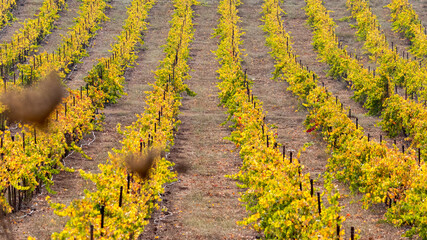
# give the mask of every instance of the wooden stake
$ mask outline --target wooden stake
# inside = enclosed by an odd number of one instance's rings
[[[283,145],[283,151],[282,156],[283,154],[283,161],[285,159],[286,151],[286,147],[287,146]]]
[[[101,206],[100,210],[101,214],[101,229],[104,228],[104,220],[105,206]]]
[[[93,225],[90,225],[90,240],[94,240],[94,229]]]
[[[129,193],[130,185],[130,175],[128,172],[127,179],[127,193]]]
[[[122,207],[122,200],[123,186],[120,187],[119,203],[119,207]]]
[[[310,180],[311,191],[310,192],[312,198],[314,194],[314,181],[315,180],[311,179]]]
[[[339,222],[340,218],[338,215],[337,220],[337,229],[336,227],[337,231],[337,239],[339,240],[340,234],[340,227]]]
[[[355,234],[354,231],[354,227],[351,227],[351,240],[354,240],[355,235],[354,237]]]

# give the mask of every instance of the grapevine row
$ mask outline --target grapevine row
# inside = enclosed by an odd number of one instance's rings
[[[365,48],[369,50],[377,59],[377,61],[383,69],[380,73],[389,74],[384,77],[394,81],[397,84],[406,86],[406,91],[412,95],[418,93],[418,100],[426,102],[426,92],[425,90],[427,73],[427,69],[420,63],[399,57],[398,50],[389,49],[384,35],[381,36],[376,18],[369,9],[367,0],[348,0],[347,4],[352,12],[353,17],[357,20],[358,33],[366,36]],[[417,103],[414,99],[407,101],[396,94],[386,100],[384,110],[381,115],[383,119],[381,123],[384,129],[395,134],[403,130],[408,135],[413,138],[413,146],[419,147],[424,150],[426,149],[427,139],[425,132],[427,128],[427,110],[421,104]],[[411,237],[417,234],[423,239],[427,239],[427,221],[425,221],[427,205],[423,203],[427,195],[426,188],[420,185],[420,181],[425,182],[427,176],[425,173],[425,166],[420,166],[423,168],[410,179],[411,183],[405,193],[405,198],[387,212],[387,218],[396,225],[413,225],[412,229],[405,233],[405,236]],[[421,24],[417,23],[411,31],[417,34],[417,38],[413,38],[411,50],[419,57],[423,57],[421,46],[426,43],[427,39],[425,34],[422,30]],[[394,0],[391,4],[396,3]]]
[[[222,105],[228,109],[229,117],[234,124],[235,129],[229,138],[240,148],[240,155],[243,161],[240,172],[232,177],[242,182],[238,185],[247,190],[239,197],[245,203],[249,216],[239,223],[246,225],[251,225],[257,230],[262,230],[267,239],[309,239],[313,238],[336,239],[336,230],[343,220],[339,218],[338,194],[330,195],[328,208],[321,202],[320,193],[314,194],[314,189],[310,183],[309,174],[302,174],[303,166],[299,164],[298,158],[287,158],[279,151],[276,139],[276,131],[264,122],[265,114],[262,108],[262,102],[252,95],[251,82],[247,78],[241,67],[241,51],[239,47],[242,33],[237,24],[240,20],[237,14],[237,6],[241,4],[239,0],[222,0],[218,8],[221,17],[215,33],[221,40],[216,55],[222,67],[217,71],[222,82],[218,83],[219,93]],[[343,230],[338,230],[340,235],[344,234]]]
[[[105,16],[104,11],[107,6],[106,0],[83,0],[83,2],[80,6],[79,15],[74,26],[72,28],[62,40],[62,43],[58,46],[57,50],[52,53],[44,52],[34,56],[30,59],[28,64],[19,64],[18,66],[20,73],[18,79],[25,84],[30,84],[47,75],[50,71],[55,70],[60,74],[62,80],[69,71],[72,65],[79,62],[82,57],[87,55],[85,48],[88,44],[90,39],[95,36],[96,32],[100,27],[100,22],[109,19]]]
[[[23,25],[12,37],[11,42],[0,44],[0,66],[3,79],[8,71],[19,62],[24,62],[29,53],[37,49],[39,44],[44,37],[50,33],[50,30],[54,27],[53,22],[60,17],[58,14],[66,5],[65,0],[45,0],[40,8],[36,18],[26,20]]]
[[[393,82],[389,79],[388,75],[382,67],[377,70],[378,74],[373,73],[363,67],[359,61],[347,53],[346,49],[342,49],[335,34],[335,24],[329,16],[323,16],[319,15],[309,15],[309,22],[314,30],[313,42],[321,61],[327,62],[330,66],[329,74],[334,77],[343,78],[350,83],[353,90],[355,90],[353,98],[359,102],[364,102],[364,106],[372,113],[381,113],[382,120],[380,124],[385,132],[386,130],[391,136],[395,136],[401,132],[408,134],[412,139],[412,146],[419,149],[424,159],[426,156],[426,150],[427,136],[423,134],[426,123],[425,121],[427,112],[422,104],[410,99],[405,99],[394,93]],[[315,6],[312,10],[317,10]],[[326,11],[322,5],[322,9]]]
[[[377,60],[379,66],[378,71],[383,79],[389,82],[393,81],[396,84],[404,84],[409,94],[417,93],[418,89],[424,95],[425,80],[427,77],[427,69],[419,66],[417,62],[399,57],[396,46],[396,51],[388,48],[388,44],[383,34],[381,34],[377,20],[368,7],[368,2],[363,0],[348,0],[347,4],[352,11],[352,14],[357,21],[358,30],[357,34],[361,39],[366,39],[365,46]],[[394,136],[398,134],[402,131],[413,138],[413,146],[421,148],[425,151],[427,141],[427,137],[424,133],[427,119],[427,111],[422,105],[414,100],[407,100],[395,95],[386,99],[384,105],[384,110],[381,115],[383,119],[381,123],[383,130],[388,131],[390,135]],[[417,100],[422,101],[426,97],[420,96]]]
[[[391,49],[387,41],[384,33],[380,30],[380,26],[376,17],[370,9],[368,0],[347,0],[347,5],[353,17],[357,22],[356,26],[357,30],[356,34],[359,40],[365,40],[364,49],[371,53],[371,59],[375,61],[378,65],[379,69],[377,69],[382,78],[384,78],[397,85],[404,86],[408,95],[419,95],[418,99],[422,101],[426,100],[426,93],[424,89],[426,85],[427,69],[422,67],[420,62],[410,59],[407,54],[407,58],[401,57],[396,46],[396,49],[392,44]]]
[[[417,93],[421,89],[420,94],[424,94],[424,88],[427,76],[427,69],[419,66],[417,62],[399,57],[397,50],[390,49],[384,35],[379,29],[378,21],[369,8],[367,0],[348,0],[346,4],[350,7],[353,16],[358,22],[357,26],[358,30],[356,34],[362,39],[366,39],[365,48],[372,54],[374,59],[377,59],[378,66],[377,70],[382,81],[386,82],[389,87],[387,90],[389,98],[384,100],[383,110],[381,114],[383,119],[381,123],[383,130],[388,131],[392,137],[403,131],[413,139],[413,146],[426,150],[427,137],[424,133],[427,119],[427,110],[419,102],[426,98],[420,95],[418,103],[413,99],[405,99],[397,94],[395,88],[393,96],[392,94],[393,90],[389,88],[394,84],[399,85],[404,84],[409,94]]]
[[[4,180],[0,186],[1,196],[0,204],[5,208],[6,212],[15,211],[21,208],[22,203],[26,200],[30,198],[35,189],[40,189],[41,184],[45,184],[48,191],[53,183],[51,180],[53,174],[57,174],[62,170],[72,171],[61,164],[61,160],[68,152],[73,150],[81,152],[81,150],[75,143],[87,133],[95,129],[95,124],[98,120],[98,116],[95,112],[97,108],[91,104],[95,100],[89,97],[89,88],[84,94],[81,88],[80,90],[69,91],[69,96],[63,99],[62,105],[58,107],[49,118],[50,125],[46,131],[39,131],[33,126],[19,124],[20,133],[13,134],[8,130],[4,121],[2,121],[2,127],[7,129],[2,130],[2,142],[1,149],[3,161],[1,167]],[[90,0],[85,2],[80,7],[81,10],[79,20],[97,12],[89,12],[85,9],[94,10],[94,1]],[[10,91],[18,91],[23,90],[21,86],[15,84],[8,87]],[[105,1],[97,1],[103,5],[105,9]],[[96,29],[96,26],[92,26],[88,29]]]
[[[427,56],[427,36],[425,31],[423,31],[423,27],[419,18],[417,14],[410,3],[406,0],[392,0],[390,4],[387,5],[391,12],[392,29],[397,32],[403,33],[406,38],[410,40],[411,43],[410,50],[412,54],[420,58],[423,58]]]
[[[413,225],[413,229],[406,234],[413,232],[419,233],[421,228],[426,231],[425,227],[426,221],[419,217],[426,213],[418,210],[423,203],[415,203],[412,199],[422,199],[426,192],[425,186],[421,186],[419,181],[425,182],[426,169],[424,161],[420,162],[420,155],[416,156],[413,150],[409,149],[407,153],[402,153],[395,148],[390,150],[385,144],[369,140],[359,129],[355,129],[354,125],[348,118],[347,122],[339,121],[340,117],[347,118],[345,114],[336,103],[338,101],[330,97],[326,97],[329,106],[325,105],[317,110],[311,110],[311,116],[307,121],[309,127],[318,126],[327,138],[330,147],[334,149],[334,154],[328,162],[328,170],[333,172],[336,178],[350,184],[351,191],[359,191],[364,194],[363,198],[365,206],[375,203],[385,202],[391,207],[386,214],[388,220],[397,225],[405,224]],[[305,9],[310,25],[314,28],[316,40],[321,36],[330,36],[329,41],[325,41],[323,45],[316,45],[319,52],[324,52],[324,46],[335,46],[328,49],[331,56],[337,52],[341,52],[335,37],[331,32],[332,21],[325,8],[320,0],[306,0],[307,4]],[[309,98],[307,105],[318,106],[321,101],[317,96]],[[331,109],[339,110],[338,114],[332,114]],[[348,61],[349,58],[338,58],[343,62]],[[410,214],[415,214],[409,219]]]
[[[139,2],[135,1],[136,6],[129,9],[128,17],[124,25],[121,33],[118,37],[118,42],[112,46],[112,55],[108,58],[101,58],[85,78],[85,81],[89,88],[97,89],[97,91],[91,91],[92,97],[99,100],[94,105],[101,105],[105,103],[116,103],[118,98],[125,93],[123,91],[124,78],[123,74],[127,67],[133,65],[137,57],[134,50],[137,43],[143,44],[142,37],[142,33],[146,28],[147,23],[143,21],[146,17],[146,12]]]
[[[16,0],[2,0],[0,4],[0,29],[11,20],[13,19],[13,15],[12,15],[11,11],[16,5]]]
[[[364,107],[372,114],[377,114],[381,112],[382,108],[382,104],[385,99],[389,97],[389,92],[390,86],[388,81],[381,81],[378,75],[374,76],[358,62],[358,60],[353,58],[347,53],[346,49],[342,49],[335,33],[335,24],[319,1],[310,1],[306,8],[306,12],[308,17],[308,22],[314,31],[313,42],[313,46],[317,51],[320,61],[325,62],[330,65],[329,75],[333,77],[343,78],[352,84],[352,89],[355,90],[353,98],[358,102],[364,103]],[[320,16],[321,13],[326,16]]]
[[[42,183],[47,183],[46,188],[50,190],[49,186],[54,183],[50,179],[52,176],[60,171],[55,166],[61,166],[63,170],[72,170],[63,167],[60,161],[64,154],[72,150],[82,151],[73,142],[81,139],[83,135],[91,131],[95,128],[94,124],[99,118],[95,113],[98,109],[102,109],[108,98],[114,99],[120,96],[110,96],[110,93],[96,84],[88,86],[84,93],[82,88],[78,97],[78,91],[74,91],[74,96],[70,96],[64,101],[64,105],[55,111],[57,113],[52,116],[50,120],[62,119],[61,114],[71,116],[52,130],[48,129],[49,134],[37,134],[38,142],[45,142],[51,139],[58,139],[61,141],[62,134],[67,139],[61,143],[54,142],[43,145],[48,149],[52,149],[59,154],[53,155],[47,151],[43,151],[44,154],[34,156],[29,159],[21,155],[24,153],[18,151],[15,155],[8,157],[12,159],[18,158],[26,161],[33,172],[19,172],[9,171],[10,177],[5,179],[11,178],[16,180],[16,184],[10,185],[8,181],[4,182],[7,189],[7,195],[4,189],[5,198],[4,203],[10,209],[9,204],[13,206],[15,210],[20,208],[22,201],[20,195],[31,195],[34,189]],[[144,20],[147,16],[147,9],[138,2],[133,2],[137,5],[129,10],[129,17],[126,22],[118,41],[115,45],[113,53],[109,60],[117,71],[113,74],[115,79],[121,79],[126,67],[133,64],[136,58],[134,50],[135,44],[142,41],[141,31],[146,28],[146,24]],[[22,143],[28,152],[37,147],[35,142],[26,140],[26,143]],[[4,148],[4,152],[11,152],[12,145]],[[17,169],[21,168],[23,162],[16,163]],[[81,110],[77,114],[73,114],[74,109]],[[116,51],[121,45],[120,56]],[[76,101],[76,99],[85,98],[85,101]],[[91,72],[95,72],[97,67],[96,65]],[[51,131],[60,136],[51,135]],[[36,166],[40,165],[47,165],[42,168]],[[26,125],[25,128],[34,129]],[[31,181],[22,179],[31,178]],[[20,185],[25,185],[25,188],[21,188]],[[26,134],[24,129],[22,136]],[[16,135],[18,139],[21,135]],[[51,156],[54,160],[49,160]],[[17,85],[12,87],[19,88]]]
[[[53,174],[56,174],[63,170],[72,171],[63,165],[61,161],[64,156],[69,152],[73,150],[81,152],[81,150],[75,143],[75,142],[94,129],[94,108],[91,104],[91,99],[81,92],[77,91],[69,91],[69,96],[63,99],[62,104],[55,109],[49,118],[49,126],[43,132],[33,126],[27,125],[17,125],[21,132],[12,134],[6,126],[4,131],[0,131],[1,138],[0,141],[0,151],[2,162],[0,166],[0,176],[2,180],[0,186],[1,197],[0,204],[6,212],[15,211],[21,208],[23,202],[29,199],[36,188],[40,189],[41,185],[45,184],[47,190],[51,192],[50,187],[53,183],[51,179]]]
[[[139,176],[131,173],[125,168],[124,158],[131,156],[140,158],[151,149],[164,149],[168,152],[173,143],[173,134],[180,122],[177,118],[179,111],[181,92],[188,89],[183,81],[189,79],[187,61],[189,57],[189,51],[188,47],[193,37],[193,27],[192,20],[193,12],[191,8],[196,2],[192,0],[174,1],[175,9],[168,38],[168,43],[165,49],[166,56],[156,72],[156,80],[153,90],[148,93],[146,100],[147,105],[143,114],[138,115],[138,119],[124,130],[118,129],[123,135],[122,148],[114,154],[110,154],[108,163],[99,165],[101,173],[97,174],[86,173],[81,171],[82,176],[96,183],[97,190],[93,192],[86,191],[83,199],[74,201],[67,207],[60,204],[53,204],[58,215],[71,217],[63,231],[52,235],[52,239],[63,239],[72,237],[86,238],[90,235],[97,239],[136,239],[142,232],[153,209],[158,207],[156,201],[161,200],[159,194],[164,193],[163,185],[168,182],[174,181],[176,175],[170,171],[171,163],[161,156],[157,156],[152,171],[147,179],[143,179]],[[139,32],[139,29],[132,29],[135,33]],[[133,0],[138,3],[144,0]]]
[[[362,127],[355,124],[345,113],[349,111],[344,109],[337,98],[333,98],[326,88],[317,86],[316,75],[306,70],[295,60],[290,37],[281,27],[281,21],[266,26],[265,30],[270,33],[267,43],[272,49],[272,54],[276,62],[275,67],[274,78],[285,79],[290,85],[289,89],[302,99],[305,105],[310,109],[310,113],[306,121],[307,129],[311,130],[320,129],[326,138],[334,154],[328,162],[328,167],[338,179],[350,184],[350,190],[365,193],[364,201],[367,205],[383,202],[386,197],[391,198],[402,195],[402,189],[395,187],[410,180],[410,173],[419,169],[414,155],[407,156],[396,149],[389,149],[385,144],[372,141],[364,135]],[[308,0],[306,9],[307,13],[315,19],[324,16],[329,17],[323,11],[325,10],[319,0]],[[376,169],[382,169],[379,174],[370,176]],[[272,16],[269,21],[275,20]],[[402,171],[408,172],[402,175]],[[377,182],[382,182],[381,186]]]

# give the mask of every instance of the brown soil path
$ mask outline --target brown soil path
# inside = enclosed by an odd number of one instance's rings
[[[161,45],[165,44],[168,31],[168,20],[163,17],[168,15],[172,5],[167,1],[160,1],[151,9],[149,20],[150,24],[146,33],[144,51],[139,51],[138,56],[137,65],[133,68],[128,70],[125,75],[127,84],[124,90],[129,94],[120,99],[118,103],[107,107],[104,111],[105,117],[104,131],[100,132],[95,132],[95,141],[93,141],[93,133],[86,136],[82,143],[87,143],[92,142],[89,146],[85,145],[82,150],[93,159],[88,160],[76,153],[65,159],[65,163],[68,167],[72,167],[77,170],[82,169],[86,171],[95,172],[99,171],[97,165],[106,161],[109,152],[113,148],[120,148],[120,143],[121,135],[116,132],[116,126],[119,122],[122,126],[130,125],[136,118],[135,114],[143,112],[145,104],[144,99],[144,92],[152,89],[148,84],[153,82],[154,76],[152,72],[164,56],[159,49]],[[47,195],[51,196],[51,200],[58,203],[69,204],[72,200],[83,196],[83,188],[92,189],[93,185],[83,180],[78,172],[70,173],[61,172],[53,178],[54,184],[53,189],[58,194],[49,194],[44,190],[29,203],[29,207],[11,216],[13,231],[17,239],[26,239],[27,236],[33,236],[39,239],[49,239],[52,232],[61,230],[66,220],[53,214],[52,210],[44,199]],[[31,214],[24,215],[31,212]]]
[[[310,173],[311,178],[315,179],[315,187],[320,192],[324,191],[323,184],[323,180],[321,174],[326,171],[326,164],[330,154],[325,152],[326,144],[319,135],[313,135],[306,133],[305,128],[303,123],[308,113],[302,106],[299,100],[291,92],[286,90],[289,85],[285,82],[275,81],[271,80],[274,64],[273,60],[269,53],[271,49],[265,45],[265,36],[263,31],[259,26],[264,24],[261,20],[262,0],[243,0],[242,4],[239,8],[239,13],[242,21],[241,26],[246,34],[242,37],[243,41],[242,48],[246,50],[247,56],[244,57],[243,68],[247,69],[248,78],[253,81],[253,92],[263,103],[263,108],[266,113],[266,123],[277,125],[278,142],[285,146],[287,157],[292,151],[294,158],[300,149],[306,144],[312,144],[301,155],[300,159],[304,173]]]
[[[155,212],[141,239],[153,239],[157,237],[164,239],[255,239],[256,233],[238,226],[236,222],[246,216],[246,212],[238,201],[239,191],[234,181],[224,177],[224,175],[236,173],[241,163],[232,143],[222,138],[230,135],[230,130],[224,126],[219,125],[227,119],[223,108],[217,106],[219,102],[217,94],[218,90],[216,86],[217,81],[215,72],[218,68],[214,54],[210,52],[217,49],[217,39],[212,39],[211,35],[220,16],[216,13],[218,1],[205,0],[200,5],[195,7],[195,40],[191,45],[191,56],[190,67],[195,71],[191,72],[192,79],[188,82],[189,88],[198,93],[196,97],[185,96],[182,100],[183,106],[179,117],[182,122],[175,138],[175,145],[172,149],[169,159],[176,164],[174,168],[178,174],[178,182],[166,187],[166,193],[160,207],[167,207],[167,212]]]
[[[22,23],[26,19],[31,19],[35,18],[35,13],[36,15],[39,11],[40,6],[41,7],[44,0],[19,0],[16,7],[12,12],[13,16],[17,19],[2,28],[0,32],[0,41],[4,41],[8,42],[12,39],[12,35],[20,28],[22,27]]]
[[[298,100],[291,92],[286,90],[289,85],[285,82],[280,82],[271,80],[274,64],[273,60],[269,53],[271,49],[265,45],[265,34],[259,26],[263,25],[261,10],[263,1],[257,0],[242,0],[243,4],[239,8],[239,14],[242,20],[241,26],[246,33],[243,37],[243,43],[242,48],[246,50],[247,55],[244,59],[243,67],[247,70],[248,77],[252,80],[254,84],[253,88],[254,96],[257,96],[263,103],[264,112],[267,112],[266,123],[277,125],[278,141],[286,147],[286,155],[289,156],[290,152],[293,152],[293,157],[307,143],[313,144],[301,156],[301,163],[306,166],[303,172],[309,172],[314,179],[317,179],[321,173],[325,172],[326,161],[330,155],[325,152],[326,146],[325,142],[319,137],[306,133],[303,123],[308,112],[303,108]],[[316,187],[321,187],[323,179],[319,179],[320,183]]]
[[[285,144],[288,151],[298,151],[306,143],[313,144],[301,156],[301,162],[305,167],[305,171],[310,173],[315,179],[324,171],[329,154],[325,152],[325,145],[320,136],[314,136],[306,133],[303,124],[307,111],[303,109],[291,92],[286,91],[287,84],[270,80],[271,73],[274,69],[274,65],[268,53],[270,49],[264,46],[265,42],[264,32],[258,26],[264,24],[260,21],[262,0],[245,0],[240,8],[240,14],[242,18],[242,25],[246,33],[243,46],[247,54],[244,65],[248,70],[249,77],[254,81],[254,93],[264,102],[264,108],[268,113],[265,121],[278,126],[279,142]],[[359,117],[362,125],[370,131],[380,131],[374,124],[378,119],[364,116],[365,111],[349,97],[350,92],[343,83],[325,77],[327,66],[317,62],[316,55],[311,46],[311,32],[305,24],[305,15],[302,9],[304,2],[295,0],[286,2],[283,7],[288,14],[285,19],[285,27],[294,39],[294,47],[297,53],[305,64],[321,76],[321,80],[336,94],[338,93],[340,99],[346,106],[350,105],[354,114]],[[360,194],[355,196],[343,196],[340,203],[346,206],[342,212],[348,219],[344,227],[349,238],[349,230],[351,226],[361,229],[362,239],[400,239],[401,231],[387,224],[377,224],[381,219],[384,213],[383,208],[378,206],[368,211],[362,210],[362,204],[350,202],[361,198]],[[342,184],[336,183],[343,195],[350,194]],[[323,181],[320,177],[317,187],[322,188]]]

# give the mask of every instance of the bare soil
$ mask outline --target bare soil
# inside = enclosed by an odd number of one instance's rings
[[[298,99],[291,92],[286,90],[289,85],[285,82],[274,81],[271,74],[274,70],[274,63],[272,58],[268,52],[271,51],[269,47],[265,46],[265,36],[260,26],[264,24],[261,20],[262,16],[260,12],[262,5],[262,1],[258,0],[242,0],[243,4],[239,7],[239,11],[242,21],[241,26],[246,33],[243,37],[243,43],[242,48],[246,50],[247,55],[244,59],[243,67],[247,70],[248,77],[253,81],[253,92],[263,103],[263,108],[266,113],[266,123],[277,125],[278,142],[285,145],[287,157],[292,152],[294,158],[300,149],[306,144],[311,144],[304,153],[302,153],[300,158],[301,164],[305,166],[302,172],[309,173],[313,179],[318,179],[322,173],[326,171],[326,164],[329,154],[325,152],[326,146],[325,142],[320,137],[306,133],[305,128],[303,123],[306,118],[307,112],[302,106]],[[322,182],[320,182],[315,185],[321,188]]]

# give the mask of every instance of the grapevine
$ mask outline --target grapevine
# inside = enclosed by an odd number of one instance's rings
[[[23,25],[12,37],[11,42],[0,44],[0,52],[1,60],[0,64],[2,72],[2,77],[4,78],[10,69],[15,66],[16,63],[25,61],[29,54],[37,49],[39,44],[44,37],[50,33],[50,31],[54,26],[53,24],[55,20],[59,18],[58,12],[65,8],[66,4],[64,0],[45,0],[40,8],[36,18],[26,20]]]
[[[57,50],[52,53],[43,52],[30,58],[28,64],[19,64],[18,66],[20,73],[18,79],[25,84],[30,84],[47,75],[50,71],[54,70],[58,72],[62,79],[69,73],[71,66],[79,62],[82,57],[87,55],[85,48],[89,43],[89,40],[96,35],[96,31],[100,28],[99,24],[103,21],[108,19],[104,13],[105,8],[108,6],[105,0],[83,0],[83,2],[80,6],[79,16],[76,20],[76,24],[71,29],[62,39],[62,43],[58,46]]]
[[[413,230],[407,232],[408,236],[425,231],[425,222],[421,216],[425,213],[417,210],[419,206],[412,200],[423,196],[425,189],[412,179],[422,179],[425,175],[425,162],[420,160],[420,154],[416,157],[415,151],[409,149],[404,155],[396,148],[390,149],[383,143],[372,142],[357,129],[348,131],[348,125],[353,125],[352,122],[338,124],[338,120],[348,118],[343,111],[338,115],[334,115],[326,108],[314,109],[310,111],[310,117],[307,122],[311,127],[313,123],[321,127],[323,134],[327,137],[330,147],[334,149],[333,157],[328,161],[328,169],[339,179],[349,184],[352,191],[358,191],[364,193],[364,202],[367,207],[373,203],[388,202],[391,206],[386,214],[387,219],[397,225],[406,224],[413,225]],[[307,0],[306,13],[309,17],[309,21],[316,30],[321,33],[320,26],[326,21],[332,22],[320,0]],[[307,105],[317,106],[323,101],[317,95],[311,97]],[[336,100],[326,96],[330,104],[336,105]],[[411,213],[416,221],[406,220]],[[337,105],[334,109],[340,109]],[[413,190],[417,186],[417,191]],[[393,95],[398,98],[401,96]]]
[[[20,208],[22,203],[27,196],[23,197],[22,194],[28,195],[38,189],[42,183],[46,185],[47,190],[51,192],[50,187],[53,183],[51,179],[52,175],[59,173],[60,170],[73,171],[64,166],[60,161],[68,151],[75,150],[81,152],[81,149],[75,145],[76,141],[82,138],[84,134],[89,132],[94,129],[98,117],[95,113],[96,107],[89,103],[94,101],[88,96],[89,88],[85,95],[80,88],[80,92],[77,90],[69,91],[69,96],[63,99],[63,104],[58,107],[49,118],[49,122],[59,122],[59,124],[52,124],[46,132],[38,131],[32,126],[26,125],[17,125],[21,130],[20,134],[16,134],[11,136],[3,119],[2,121],[3,131],[3,136],[2,141],[4,144],[1,149],[2,153],[2,157],[5,163],[1,166],[4,181],[0,187],[2,194],[2,198],[0,202],[6,212],[15,211]],[[80,6],[81,12],[80,18],[84,29],[89,26],[88,31],[96,29],[96,25],[91,27],[86,24],[91,23],[89,16],[95,13],[90,11],[95,10],[94,6],[100,6],[99,15],[103,15],[102,10],[107,4],[102,0],[96,1],[89,1]],[[18,91],[22,90],[22,86],[15,84],[8,87],[10,91]],[[34,141],[29,141],[29,131],[33,132],[34,136]],[[96,16],[91,17],[93,23],[97,23]],[[4,90],[6,90],[6,82],[3,82]],[[7,171],[11,169],[15,169],[18,171]],[[79,29],[78,24],[74,28]]]
[[[421,148],[424,152],[426,149],[427,137],[424,133],[425,131],[427,112],[425,107],[422,103],[424,98],[424,90],[425,80],[427,77],[427,69],[418,65],[418,63],[408,59],[401,58],[397,52],[389,48],[388,44],[385,40],[385,36],[380,32],[377,20],[368,7],[368,2],[364,0],[348,0],[347,4],[352,11],[352,15],[357,19],[357,26],[358,30],[356,34],[361,38],[366,40],[365,47],[372,55],[379,65],[378,72],[381,79],[387,79],[388,83],[392,82],[397,85],[405,84],[408,94],[419,93],[418,102],[414,99],[405,99],[395,93],[384,100],[383,107],[381,114],[382,120],[380,124],[385,132],[386,130],[391,136],[395,136],[402,132],[410,136],[414,147]],[[394,90],[388,88],[390,92]]]
[[[380,124],[383,128],[383,130],[388,132],[390,136],[395,136],[403,131],[411,137],[413,148],[420,148],[424,159],[426,147],[425,144],[427,141],[423,129],[425,122],[426,111],[422,104],[409,99],[404,99],[400,96],[394,93],[394,83],[391,79],[389,74],[384,72],[385,68],[379,68],[376,75],[368,70],[363,68],[361,63],[356,59],[347,54],[346,48],[342,49],[334,32],[335,23],[327,14],[323,16],[319,14],[313,14],[317,11],[327,11],[320,3],[316,3],[321,10],[317,9],[313,2],[313,7],[307,6],[306,11],[309,17],[308,21],[314,30],[315,34],[313,38],[314,46],[318,53],[320,60],[327,62],[330,66],[329,74],[335,77],[341,77],[350,83],[353,90],[355,90],[354,99],[360,102],[364,102],[364,106],[368,109],[371,114],[381,114],[382,120]]]
[[[427,36],[425,31],[423,31],[423,27],[419,18],[417,14],[410,3],[406,0],[393,0],[386,7],[390,9],[391,13],[392,29],[397,32],[403,33],[405,37],[411,41],[412,45],[410,46],[410,50],[412,54],[420,58],[424,58],[427,54]]]
[[[110,155],[108,163],[99,165],[102,173],[94,174],[81,172],[82,176],[91,180],[96,184],[97,190],[93,192],[85,191],[85,199],[75,201],[67,207],[60,204],[53,204],[58,215],[71,217],[63,231],[52,235],[52,239],[62,239],[73,237],[86,240],[91,226],[95,229],[94,236],[98,239],[136,239],[142,232],[153,209],[158,207],[156,201],[161,200],[159,194],[164,192],[162,185],[175,180],[175,174],[168,169],[173,165],[164,158],[158,157],[148,180],[141,179],[138,175],[130,175],[123,163],[123,157],[132,154],[143,153],[153,148],[169,149],[173,143],[173,132],[178,126],[180,122],[176,118],[179,112],[180,100],[180,93],[188,89],[183,81],[189,79],[187,60],[189,56],[188,46],[193,37],[193,30],[192,19],[193,11],[190,7],[197,3],[192,0],[186,1],[174,1],[175,9],[165,51],[167,55],[156,72],[156,82],[153,86],[154,90],[149,92],[146,99],[147,106],[143,114],[138,115],[138,119],[124,130],[118,129],[124,136],[121,149]],[[142,7],[141,3],[150,4],[141,0],[134,0],[132,6],[128,12],[130,20],[133,16],[135,8]],[[100,211],[101,206],[106,216],[102,226]],[[122,201],[123,203],[120,207],[120,188],[125,189]],[[140,30],[135,28],[130,34],[139,34]]]
[[[347,5],[352,14],[352,17],[356,19],[357,23],[355,26],[357,30],[356,34],[360,40],[364,40],[364,49],[371,54],[371,59],[375,61],[378,65],[377,72],[381,75],[380,77],[387,79],[396,85],[405,87],[405,94],[411,96],[413,98],[417,97],[418,101],[423,102],[426,100],[426,94],[424,88],[426,84],[427,73],[427,69],[422,66],[421,62],[416,61],[404,56],[400,56],[397,46],[394,49],[393,45],[390,47],[386,39],[385,35],[381,30],[377,18],[371,11],[369,7],[369,2],[365,0],[347,0]]]
[[[59,173],[60,170],[73,171],[63,165],[61,161],[64,156],[70,151],[74,150],[81,151],[79,147],[73,143],[82,138],[84,134],[94,129],[93,114],[95,110],[91,104],[91,99],[77,91],[70,91],[69,96],[63,99],[62,104],[57,107],[53,112],[49,118],[50,124],[46,131],[41,131],[34,127],[29,125],[17,125],[22,130],[18,133],[13,135],[5,125],[5,131],[1,131],[1,145],[0,152],[3,163],[0,168],[2,182],[0,188],[2,195],[0,202],[7,212],[19,209],[24,199],[20,194],[27,196],[42,184],[46,184],[46,189],[51,192],[50,187],[53,183],[51,179],[52,175]]]
[[[241,69],[241,50],[239,49],[241,32],[238,26],[237,6],[241,4],[239,0],[222,0],[217,11],[222,15],[215,34],[221,39],[216,55],[222,67],[217,71],[222,82],[218,83],[219,93],[222,105],[228,109],[229,118],[234,124],[234,130],[229,138],[233,142],[240,148],[240,155],[243,161],[240,172],[232,177],[242,182],[237,186],[247,189],[240,198],[245,204],[249,216],[239,223],[246,225],[251,225],[257,230],[262,230],[267,239],[309,239],[313,238],[336,239],[336,225],[341,224],[344,219],[339,217],[338,194],[332,194],[328,196],[329,208],[321,204],[322,211],[320,215],[316,201],[316,197],[308,190],[310,187],[309,174],[301,174],[303,167],[296,158],[289,163],[290,159],[281,154],[277,147],[275,132],[270,126],[264,123],[265,114],[262,108],[262,102],[252,95],[251,82]],[[266,1],[267,5],[272,1]],[[339,234],[343,234],[342,230]]]
[[[13,20],[13,16],[11,12],[11,11],[16,5],[16,0],[4,0],[0,5],[0,30],[6,24],[10,21]]]

